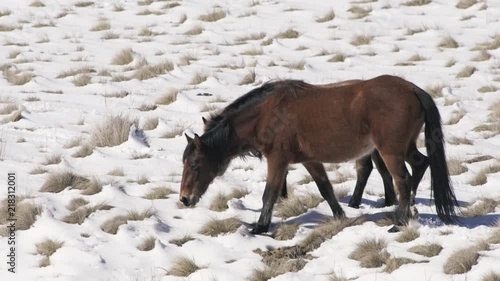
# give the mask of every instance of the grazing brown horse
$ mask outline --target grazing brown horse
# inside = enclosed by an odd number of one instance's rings
[[[383,180],[385,195],[385,202],[384,206],[393,206],[396,202],[396,196],[391,176],[379,154],[375,149],[371,154],[356,160],[356,166],[357,180],[353,194],[348,204],[349,207],[358,208],[360,207],[363,192],[370,174],[373,169],[372,160],[375,164]],[[245,104],[250,99],[260,92],[252,91],[250,93],[237,99],[229,105],[221,112],[216,114],[212,114],[208,120],[203,117],[202,118],[204,125],[204,133],[206,133],[217,126],[224,118]],[[363,80],[349,80],[325,85],[323,87],[339,87],[361,82]],[[286,175],[281,191],[281,198],[287,198],[287,190]],[[262,156],[259,152],[255,151],[250,153],[251,155],[259,158],[259,160]],[[426,168],[426,167],[422,170],[422,176]]]
[[[205,134],[189,140],[183,155],[184,166],[181,184],[180,199],[186,206],[195,205],[216,176],[222,174],[232,158],[254,152],[258,152],[267,158],[268,172],[261,214],[253,233],[260,233],[268,231],[272,215],[272,210],[284,183],[287,168],[290,163],[302,163],[317,184],[321,194],[329,204],[334,216],[340,218],[345,216],[334,195],[322,162],[332,162],[337,163],[365,157],[376,149],[393,178],[399,195],[399,204],[395,213],[395,226],[390,231],[397,231],[399,226],[407,224],[410,217],[410,207],[419,174],[429,165],[431,170],[431,186],[438,216],[444,222],[454,222],[456,200],[450,182],[445,156],[440,114],[430,95],[412,83],[394,76],[381,76],[373,79],[337,87],[311,85],[301,81],[289,80],[269,82],[243,96],[252,96],[234,111],[223,117],[217,125]],[[428,159],[418,152],[415,142],[424,123]],[[413,177],[406,168],[405,161],[413,168]]]

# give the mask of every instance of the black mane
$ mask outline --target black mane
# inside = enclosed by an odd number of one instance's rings
[[[297,89],[302,89],[310,85],[300,80],[278,80],[276,81],[270,81],[265,83],[261,86],[250,91],[242,96],[238,98],[226,107],[225,107],[223,111],[219,113],[213,114],[210,116],[205,127],[205,133],[211,130],[214,128],[221,122],[230,115],[244,110],[254,106],[270,95],[276,93],[275,89],[282,87],[289,92],[296,95]]]

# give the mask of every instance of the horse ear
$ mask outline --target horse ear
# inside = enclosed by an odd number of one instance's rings
[[[194,141],[195,147],[198,149],[202,148],[201,147],[201,141],[200,137],[196,134],[195,133]]]
[[[202,119],[203,122],[205,126],[207,122],[207,121],[203,116]]]
[[[194,140],[193,139],[193,138],[190,137],[186,134],[188,133],[185,133],[185,137],[186,137],[188,143],[189,143]]]

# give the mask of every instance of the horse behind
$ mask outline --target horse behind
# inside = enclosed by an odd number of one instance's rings
[[[317,184],[321,194],[328,203],[335,217],[345,217],[344,213],[336,199],[322,163],[337,163],[364,158],[376,149],[393,178],[400,202],[395,213],[395,227],[390,231],[397,231],[399,227],[407,224],[411,215],[410,206],[415,196],[416,188],[428,164],[431,170],[431,185],[439,218],[447,223],[454,221],[456,200],[450,181],[446,162],[440,114],[430,95],[415,85],[401,78],[387,75],[355,83],[347,83],[343,86],[313,85],[301,81],[287,80],[269,82],[241,97],[244,101],[235,109],[221,117],[216,126],[201,136],[195,135],[194,139],[189,138],[183,157],[184,166],[181,184],[180,199],[185,205],[195,205],[216,176],[223,174],[231,159],[256,151],[267,158],[268,172],[261,214],[253,233],[267,232],[271,221],[273,206],[277,199],[285,179],[288,165],[292,163],[302,163]],[[424,123],[428,158],[416,149],[416,140]],[[407,170],[405,162],[409,163],[413,171],[413,177]]]

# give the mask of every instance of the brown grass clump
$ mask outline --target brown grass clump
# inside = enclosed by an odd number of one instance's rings
[[[50,258],[46,256],[45,255],[42,259],[41,261],[40,259],[39,266],[40,267],[46,267],[50,265],[51,264],[50,262]]]
[[[210,205],[209,209],[213,211],[221,212],[227,210],[228,208],[227,202],[228,202],[230,198],[225,194],[221,192],[219,192],[213,199]]]
[[[7,82],[13,85],[20,86],[25,84],[31,81],[34,76],[33,74],[29,73],[22,73],[21,74],[19,70],[8,69],[4,69],[6,70],[3,70],[3,75]]]
[[[188,235],[183,236],[185,237],[169,240],[169,243],[179,246],[179,247],[188,242],[194,240],[194,238]]]
[[[137,247],[138,250],[143,251],[151,251],[155,246],[156,238],[153,236],[148,236],[150,237],[146,237]]]
[[[101,230],[107,233],[112,234],[116,234],[118,230],[118,228],[122,225],[127,224],[127,217],[122,215],[118,215],[120,216],[116,216],[104,222],[101,226]]]
[[[305,251],[308,252],[313,250],[317,248],[325,241],[331,238],[336,235],[344,229],[351,226],[360,225],[364,222],[364,218],[358,217],[360,218],[348,219],[331,219],[327,220],[320,224],[309,233],[303,240],[299,242],[299,246],[305,248]]]
[[[498,272],[493,272],[493,271],[483,275],[481,281],[499,281],[500,279],[500,273]]]
[[[204,224],[199,231],[200,234],[206,235],[214,237],[220,235],[220,234],[233,233],[241,226],[241,222],[236,218],[234,217],[230,217],[232,218],[222,219],[213,219]]]
[[[108,210],[113,207],[103,204],[97,204],[97,205],[90,207],[92,206],[85,206],[81,208],[79,208],[75,211],[69,214],[62,218],[62,221],[66,223],[73,224],[82,224],[88,216],[89,216],[96,211],[101,210]]]
[[[175,276],[186,277],[193,273],[201,268],[191,259],[184,257],[182,257],[177,259],[174,263],[169,269],[167,274]]]
[[[120,115],[113,116],[108,116],[101,125],[97,126],[93,132],[91,138],[92,144],[98,147],[115,146],[120,144],[128,140],[130,129],[133,123],[130,119],[124,116]]]
[[[467,167],[463,165],[463,160],[458,158],[451,158],[447,160],[447,164],[450,175],[458,175],[468,171]]]
[[[88,85],[91,81],[92,79],[89,75],[85,74],[80,74],[76,76],[75,76],[72,82],[77,87],[82,87]]]
[[[16,212],[14,217],[16,220],[16,230],[26,230],[30,228],[35,222],[37,217],[41,212],[41,208],[33,203],[28,202],[24,202],[25,197],[21,196],[16,196]],[[7,208],[8,208],[7,200],[3,200],[0,205],[0,210],[3,214],[0,214],[0,224],[6,224],[8,216]],[[4,229],[0,229],[2,233]]]
[[[90,6],[94,4],[94,2],[88,1],[81,1],[83,2],[79,2],[75,4],[75,7],[86,7]]]
[[[59,241],[55,240],[47,239],[42,242],[36,244],[37,253],[48,257],[55,253],[57,250],[63,246],[64,242]]]
[[[29,172],[30,174],[35,175],[43,174],[48,172],[48,170],[44,168],[40,167],[36,167],[38,168],[35,168]]]
[[[426,5],[432,2],[430,1],[432,0],[411,0],[407,2],[406,2],[400,5],[409,6],[421,6]]]
[[[6,105],[1,108],[0,109],[0,115],[3,115],[10,114],[15,111],[19,109],[18,105],[17,105],[14,103],[7,103],[7,105]]]
[[[443,248],[441,245],[435,243],[431,243],[429,244],[419,245],[411,247],[408,252],[410,252],[425,256],[426,257],[431,257],[439,255],[439,254]]]
[[[493,85],[485,85],[487,86],[483,86],[479,88],[478,87],[478,92],[482,93],[493,92],[497,91],[499,88]]]
[[[300,225],[296,224],[282,224],[274,231],[273,235],[274,239],[279,240],[288,240],[292,239],[295,235]]]
[[[456,74],[456,78],[466,78],[472,76],[472,75],[477,69],[473,66],[465,66],[460,72]]]
[[[209,22],[213,22],[217,21],[226,17],[226,13],[225,11],[217,10],[219,11],[214,11],[210,13],[203,15],[202,15],[198,18],[202,21]]]
[[[349,42],[354,46],[369,45],[373,39],[374,37],[370,35],[357,35],[353,37],[353,39]]]
[[[352,19],[360,19],[365,17],[369,15],[371,11],[371,8],[365,8],[361,6],[357,5],[352,5],[347,11],[352,13],[353,15]]]
[[[356,260],[360,262],[360,266],[364,268],[374,268],[382,266],[386,262],[389,257],[389,255],[386,250],[387,244],[386,240],[381,239],[377,239],[372,238],[368,239],[365,239],[358,243],[355,250],[349,255],[349,258]]]
[[[500,244],[500,228],[497,227],[497,228],[492,231],[494,232],[492,232],[487,240],[488,243],[495,244]],[[497,226],[500,222],[500,219],[497,224]]]
[[[155,187],[157,188],[153,188],[149,193],[145,194],[142,198],[150,200],[161,199],[167,199],[173,193],[172,189],[165,187]]]
[[[90,202],[85,199],[81,197],[77,198],[75,198],[70,201],[66,207],[68,210],[73,211],[74,211],[80,207],[88,204]]]
[[[459,46],[457,42],[454,38],[449,35],[448,35],[444,37],[443,37],[438,45],[438,47],[445,48],[458,48]]]
[[[300,270],[305,266],[306,262],[302,259],[285,259],[281,258],[283,259],[278,259],[268,262],[264,268],[258,269],[254,269],[252,274],[248,280],[251,281],[265,281],[275,277],[282,274],[289,272],[296,272]]]
[[[331,21],[335,18],[335,14],[333,10],[330,10],[329,12],[324,15],[320,17],[316,18],[316,22],[321,23],[322,23],[326,22]]]
[[[145,121],[143,126],[143,130],[152,130],[156,129],[159,124],[159,118],[157,117],[152,117],[154,118],[150,118]]]
[[[456,145],[464,144],[467,145],[472,145],[473,143],[474,142],[470,140],[465,137],[451,137],[448,141],[448,143]]]
[[[399,233],[399,234],[395,240],[398,242],[403,243],[409,242],[414,240],[418,238],[420,235],[417,229],[409,227],[405,227],[403,231]]]
[[[108,30],[112,27],[107,19],[100,19],[97,24],[93,26],[93,27],[89,30],[94,32],[99,31]]]
[[[402,265],[409,264],[417,263],[417,261],[407,258],[396,258],[392,257],[386,260],[386,267],[384,268],[384,272],[389,273],[391,273],[396,270],[400,268]]]
[[[194,76],[192,78],[190,82],[191,85],[196,85],[200,84],[204,82],[208,79],[208,77],[205,73],[197,72],[196,72]]]
[[[243,85],[255,83],[256,75],[255,71],[256,70],[252,69],[245,75],[239,83],[239,85]]]
[[[132,52],[133,54],[133,52],[131,48],[126,48],[124,49],[123,49],[114,56],[111,61],[111,64],[116,65],[126,65],[132,62],[133,60]]]
[[[42,192],[48,192],[57,193],[63,191],[67,187],[71,186],[72,188],[83,189],[82,187],[86,184],[89,180],[81,176],[76,175],[68,171],[63,172],[50,173],[40,190]]]
[[[470,204],[468,207],[462,210],[462,214],[465,216],[470,217],[474,217],[483,216],[489,213],[490,213],[494,212],[496,208],[499,204],[499,202],[493,199],[489,198],[482,198],[475,202]]]
[[[45,165],[52,165],[59,164],[62,160],[61,155],[59,154],[54,154],[56,155],[47,156],[45,160],[42,164]]]
[[[124,168],[118,167],[116,168],[115,168],[109,172],[107,174],[111,176],[123,176],[125,175],[123,169]]]
[[[59,75],[55,77],[59,79],[61,78],[65,78],[71,76],[75,76],[79,74],[85,74],[94,73],[95,71],[95,69],[89,66],[83,66],[83,67],[72,69],[65,71],[59,74]]]
[[[141,80],[145,80],[157,77],[158,76],[162,75],[171,71],[174,69],[174,65],[169,61],[164,61],[154,65],[146,64],[136,70],[133,77],[136,79]]]
[[[181,92],[177,89],[169,89],[167,92],[156,100],[156,104],[167,105],[172,103],[176,101],[178,93]]]
[[[500,171],[500,165],[495,165],[497,166],[489,166],[481,170],[473,177],[469,183],[470,184],[473,186],[476,186],[485,184],[487,181],[487,174],[494,173],[496,173]]]
[[[92,154],[95,147],[89,142],[87,142],[80,146],[80,147],[76,152],[72,154],[72,157],[79,158],[83,158],[91,155]]]
[[[288,28],[288,29],[284,31],[277,34],[276,37],[276,38],[283,39],[287,39],[298,38],[300,34],[295,30],[292,28]]]
[[[346,54],[342,52],[339,52],[337,53],[328,59],[328,62],[344,62],[347,57],[347,55]]]
[[[462,9],[466,9],[478,3],[478,1],[476,0],[461,0],[456,4],[456,8]]]
[[[487,50],[481,49],[478,55],[473,58],[472,57],[472,61],[486,61],[490,59],[491,58],[491,54],[486,51]]]
[[[462,274],[467,272],[471,270],[472,266],[476,265],[479,257],[479,251],[488,250],[488,244],[481,242],[476,245],[463,249],[461,249],[456,251],[449,256],[444,265],[443,268],[444,273],[449,274]]]
[[[199,25],[195,25],[197,26],[194,26],[183,34],[188,35],[198,35],[202,33],[204,29],[203,28],[203,27]]]
[[[281,217],[285,219],[298,216],[306,212],[310,208],[316,207],[319,203],[323,201],[323,198],[317,195],[311,193],[306,195],[298,197],[299,196],[291,196],[288,198],[279,202],[275,210],[275,216]]]
[[[127,220],[134,221],[142,221],[147,218],[149,218],[157,213],[155,211],[151,209],[147,209],[141,212],[135,211],[128,211],[127,218]]]

